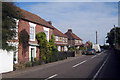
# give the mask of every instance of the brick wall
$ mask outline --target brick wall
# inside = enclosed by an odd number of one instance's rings
[[[76,39],[75,41],[74,39],[75,45],[82,45],[82,40],[81,43],[80,42],[76,43]]]
[[[23,48],[22,49],[22,45],[19,44],[18,51],[18,62],[29,62],[29,46],[27,49],[25,53],[26,54],[22,54]],[[29,35],[30,33],[30,26],[28,21],[20,20],[18,24],[19,24],[18,27],[18,33],[19,33],[23,30],[25,29],[26,31],[26,33],[27,31]],[[43,32],[43,27],[45,27],[37,24],[36,25],[35,30],[35,34],[40,33],[38,32]],[[37,61],[39,58],[39,50],[40,49],[36,48],[37,52],[36,50],[37,54],[36,52]],[[52,33],[53,35],[53,30],[52,29],[48,29],[50,30],[49,33],[49,38],[51,38]],[[28,41],[32,43],[37,43],[37,39],[34,40],[36,41]]]
[[[22,53],[23,51],[22,45],[19,44],[18,49],[18,63],[21,62],[29,61],[28,57],[29,59],[29,48],[27,48],[27,50],[24,54]],[[26,31],[26,33],[27,31],[29,35],[29,22],[22,20],[20,20],[18,24],[18,35],[19,37],[19,33],[23,30],[25,29]],[[18,39],[19,39],[19,38],[18,37]]]

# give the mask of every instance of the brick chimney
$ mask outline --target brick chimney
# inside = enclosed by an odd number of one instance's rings
[[[72,32],[72,29],[68,29],[68,32]]]
[[[52,22],[50,21],[47,22],[51,25],[52,25]]]

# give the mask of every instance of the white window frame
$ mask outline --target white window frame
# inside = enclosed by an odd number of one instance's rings
[[[62,41],[65,42],[65,39],[64,36]]]
[[[61,46],[57,46],[58,51],[61,51]]]
[[[30,30],[30,41],[35,41],[35,30],[36,24],[29,22],[30,28],[29,27]],[[33,40],[31,37],[32,36],[31,33],[31,28],[35,29],[33,31]]]
[[[18,24],[19,20],[16,20],[16,35],[15,39],[18,39]]]
[[[79,43],[82,43],[81,39],[80,41],[79,39]]]
[[[69,39],[65,38],[65,42],[67,42],[67,40]]]
[[[16,32],[15,36],[12,38],[16,40],[18,39],[18,24],[19,20],[15,18],[14,19],[16,23],[16,28],[10,30],[15,30]]]
[[[67,46],[64,46],[64,51],[68,51],[68,50]]]
[[[46,34],[46,38],[49,42],[49,28],[43,27],[44,31],[44,32],[48,32],[48,34]]]
[[[55,41],[59,41],[58,36],[55,36]]]

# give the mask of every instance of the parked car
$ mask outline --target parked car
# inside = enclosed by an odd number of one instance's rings
[[[96,53],[95,49],[89,49],[86,51],[86,55],[90,54],[93,55],[91,54],[95,55]]]

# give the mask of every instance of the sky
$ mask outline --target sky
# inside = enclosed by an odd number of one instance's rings
[[[116,2],[120,1],[120,0],[23,0],[25,1],[21,0],[2,0],[0,1],[4,1],[17,2]]]
[[[90,41],[93,43],[95,43],[96,39],[96,30],[98,33],[98,43],[101,45],[103,45],[105,41],[105,37],[107,36],[107,32],[109,32],[113,27],[113,25],[118,25],[118,3],[116,2],[19,2],[15,4],[21,8],[39,16],[47,21],[52,21],[52,25],[54,26],[62,32],[64,33],[67,32],[68,29],[72,29],[73,33],[74,33],[79,37],[82,39],[83,39],[83,43],[84,43],[89,40]]]

